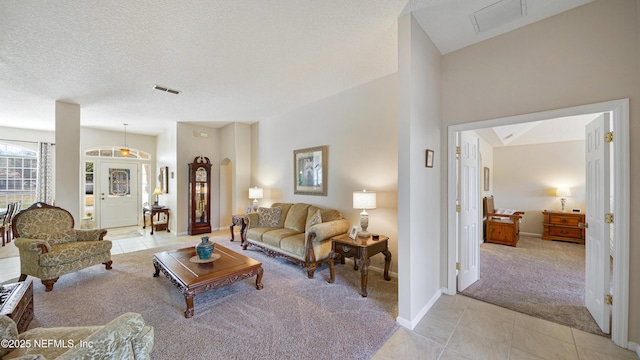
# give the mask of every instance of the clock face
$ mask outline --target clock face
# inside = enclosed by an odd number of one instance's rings
[[[207,171],[203,168],[199,168],[196,170],[195,179],[198,182],[206,182],[207,180]]]

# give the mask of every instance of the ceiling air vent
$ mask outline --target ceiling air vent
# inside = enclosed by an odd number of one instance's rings
[[[176,94],[176,95],[180,93],[180,91],[178,90],[170,89],[162,86],[156,85],[154,85],[153,88],[157,90],[169,93]]]
[[[484,8],[471,14],[470,18],[475,30],[479,34],[501,26],[519,18],[526,16],[527,12],[526,0],[502,0]]]

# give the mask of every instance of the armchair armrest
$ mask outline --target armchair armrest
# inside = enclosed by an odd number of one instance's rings
[[[98,241],[103,240],[104,236],[108,233],[106,229],[94,229],[88,230],[82,229],[80,230],[75,230],[77,237],[77,241]]]
[[[82,340],[91,345],[86,347],[77,346],[64,353],[57,359],[75,359],[114,358],[129,358],[133,349],[132,344],[135,339],[142,331],[144,327],[144,321],[141,315],[136,313],[125,313],[111,321],[97,331]]]
[[[38,239],[34,239],[24,238],[20,237],[15,239],[14,243],[20,250],[29,252],[33,252],[39,255],[45,253],[50,252],[50,243],[46,240]]]

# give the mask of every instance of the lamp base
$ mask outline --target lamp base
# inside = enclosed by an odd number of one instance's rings
[[[360,238],[368,238],[372,235],[369,232],[365,231],[360,231],[357,236]]]

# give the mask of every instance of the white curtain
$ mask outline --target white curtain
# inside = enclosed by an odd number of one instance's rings
[[[44,142],[38,142],[37,169],[37,176],[36,199],[37,202],[42,202],[53,205],[54,197],[54,190],[53,181],[54,177],[53,172],[53,144]]]

